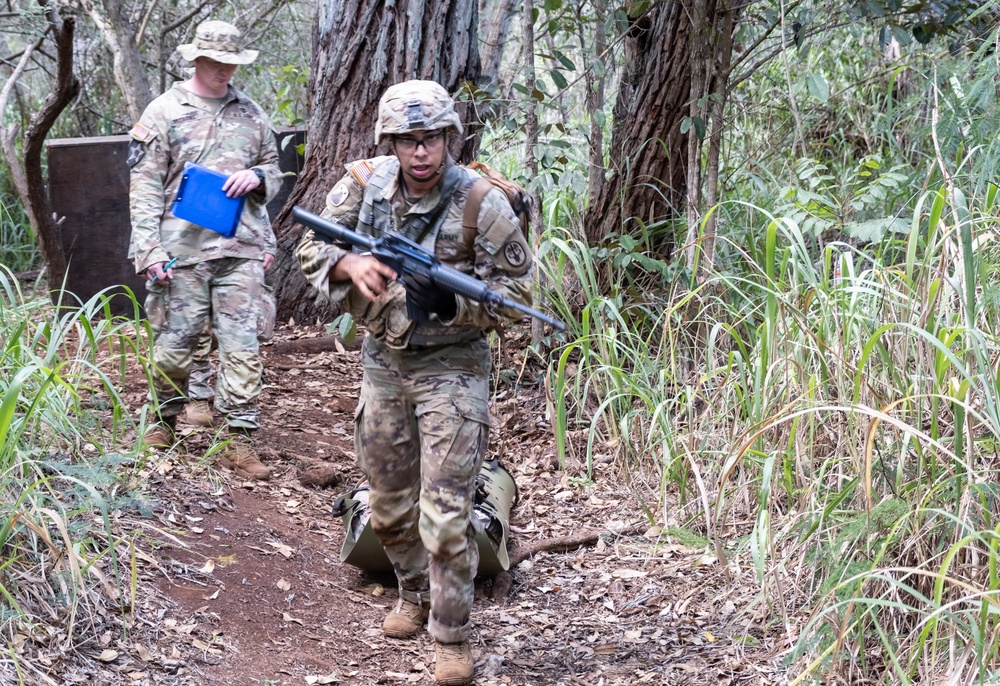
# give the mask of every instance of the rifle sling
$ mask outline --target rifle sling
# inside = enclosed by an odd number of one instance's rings
[[[437,204],[430,212],[415,216],[403,224],[401,232],[409,237],[417,243],[421,244],[430,231],[438,226],[442,222],[444,209],[449,205],[454,194],[464,177],[464,173],[458,165],[452,164],[447,168],[442,184],[441,194]]]

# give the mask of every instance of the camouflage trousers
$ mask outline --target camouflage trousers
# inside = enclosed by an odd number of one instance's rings
[[[199,337],[190,368],[188,380],[188,400],[205,401],[212,401],[215,396],[215,391],[211,381],[213,370],[210,357],[212,350],[213,336],[209,325]]]
[[[478,554],[471,517],[476,479],[485,455],[489,435],[488,382],[491,360],[488,344],[480,340],[424,351],[390,349],[368,336],[362,350],[364,375],[356,416],[355,442],[359,465],[370,482],[371,524],[394,567],[403,599],[420,604],[430,603],[429,633],[438,641],[452,643],[468,639]]]
[[[154,333],[154,362],[156,366],[151,394],[158,414],[166,418],[178,416],[188,398],[190,373],[199,345],[203,346],[206,329],[210,326],[218,342],[220,366],[215,406],[224,414],[230,426],[254,429],[260,427],[257,400],[262,388],[262,365],[259,354],[258,333],[263,312],[260,303],[264,286],[263,261],[237,258],[223,258],[174,269],[174,279],[149,285],[145,308]]]
[[[211,382],[213,367],[210,357],[215,347],[215,339],[209,323],[199,338],[190,370],[188,382],[188,400],[212,401],[215,396],[215,391]],[[257,339],[263,343],[272,337],[276,318],[276,305],[273,288],[265,283],[264,288],[264,298],[261,304],[263,308],[263,313],[258,325]]]

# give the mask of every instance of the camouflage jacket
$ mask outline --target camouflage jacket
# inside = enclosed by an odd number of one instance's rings
[[[132,139],[129,146],[131,237],[129,255],[134,261],[136,272],[141,273],[152,264],[177,258],[176,266],[185,266],[208,260],[226,257],[262,259],[265,253],[275,254],[276,242],[266,210],[266,203],[279,191],[282,181],[275,138],[266,116],[256,103],[231,86],[220,107],[217,101],[205,100],[193,94],[180,83],[175,83],[171,89],[157,98],[146,108],[139,122],[130,132]],[[264,174],[264,183],[248,194],[239,226],[232,239],[175,217],[170,212],[187,160],[227,174],[250,168],[260,169]]]
[[[475,276],[506,297],[527,305],[532,303],[533,265],[530,249],[521,231],[515,214],[502,190],[492,189],[483,199],[478,218],[478,232],[474,242],[474,255],[470,255],[463,232],[463,214],[467,194],[478,174],[463,167],[456,167],[463,180],[443,209],[442,218],[431,226],[424,237],[408,235],[412,240],[418,240],[444,264]],[[457,313],[451,321],[442,322],[434,314],[429,322],[417,324],[406,317],[405,290],[396,282],[376,301],[370,303],[357,293],[350,282],[331,282],[330,275],[335,263],[348,252],[345,248],[317,241],[309,230],[296,248],[296,255],[303,271],[311,284],[335,303],[345,300],[346,307],[375,337],[392,347],[403,348],[409,343],[425,345],[445,344],[479,337],[485,330],[522,318],[520,313],[503,309],[493,311],[477,302],[457,296]],[[410,208],[404,201],[399,186],[399,161],[394,155],[348,163],[348,172],[328,194],[323,217],[376,237],[388,229],[404,233],[416,217],[431,212],[441,200],[441,182]],[[450,169],[455,163],[448,159],[445,166]],[[381,216],[380,205],[388,215]]]

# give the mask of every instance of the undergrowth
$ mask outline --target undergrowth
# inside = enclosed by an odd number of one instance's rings
[[[0,660],[0,682],[5,684],[54,683],[37,657],[39,650],[54,655],[97,644],[111,621],[126,631],[135,599],[134,562],[131,535],[121,523],[129,514],[148,513],[151,506],[137,478],[146,458],[135,441],[137,423],[127,414],[122,395],[129,358],[148,359],[140,316],[124,319],[111,315],[108,296],[100,295],[83,304],[55,307],[46,299],[25,297],[10,271],[0,267],[0,547],[0,607],[0,637],[7,648]]]

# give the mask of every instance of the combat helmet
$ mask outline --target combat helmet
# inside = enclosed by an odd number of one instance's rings
[[[463,128],[451,97],[441,85],[433,81],[421,80],[410,80],[389,87],[380,99],[375,130],[375,143],[379,144],[384,136],[424,130],[436,130],[452,126],[458,134],[462,133]]]

